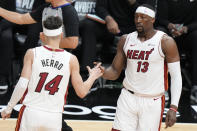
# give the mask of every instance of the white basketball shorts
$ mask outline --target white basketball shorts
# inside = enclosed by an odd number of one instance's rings
[[[113,130],[128,131],[159,131],[161,125],[164,108],[164,104],[165,100],[164,96],[162,97],[155,98],[147,97],[141,97],[131,93],[127,90],[124,88],[123,88],[117,102],[117,107],[116,112],[115,119],[113,123]]]
[[[16,126],[16,131],[61,131],[62,125],[62,113],[58,113],[50,112],[43,111],[22,106],[20,110]]]

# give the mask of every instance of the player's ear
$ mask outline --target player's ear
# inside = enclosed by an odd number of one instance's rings
[[[155,23],[155,18],[152,18],[151,22],[154,23]]]

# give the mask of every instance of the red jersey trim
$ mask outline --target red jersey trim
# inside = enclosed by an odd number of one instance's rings
[[[20,130],[20,126],[23,114],[26,107],[27,106],[23,105],[20,110],[17,121],[15,131],[19,131]]]
[[[45,48],[50,51],[61,52],[65,51],[62,49],[53,49],[49,47],[45,46],[42,46]]]

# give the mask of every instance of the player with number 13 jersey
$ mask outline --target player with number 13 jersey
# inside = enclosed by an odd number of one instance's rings
[[[159,31],[157,31],[155,35],[150,39],[146,41],[142,42],[137,38],[138,34],[137,31],[128,35],[125,44],[123,48],[125,54],[127,58],[127,67],[125,71],[125,78],[123,82],[124,87],[137,93],[143,94],[145,95],[158,96],[160,94],[164,93],[166,87],[165,86],[165,81],[167,77],[164,77],[167,73],[166,67],[164,61],[165,58],[161,48],[161,40],[163,36],[166,33]],[[145,85],[149,85],[148,87]]]

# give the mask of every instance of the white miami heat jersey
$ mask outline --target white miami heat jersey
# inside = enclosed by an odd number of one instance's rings
[[[68,52],[62,49],[58,49],[54,50],[46,46],[43,46],[39,47],[33,48],[34,58],[32,66],[32,73],[28,86],[27,93],[23,102],[23,104],[29,107],[47,111],[54,112],[61,112],[63,111],[63,107],[65,103],[65,99],[64,99],[67,93],[68,84],[70,75],[70,70],[69,63],[71,54]]]
[[[166,33],[159,31],[157,31],[155,35],[151,38],[150,39],[143,42],[142,42],[137,38],[138,34],[139,33],[135,32],[128,34],[125,44],[123,48],[125,54],[127,58],[127,63],[125,73],[125,77],[123,82],[123,86],[129,90],[133,91],[137,93],[142,94],[153,96],[164,92],[167,84],[167,75],[166,71],[167,69],[166,65],[164,61],[164,55],[161,48],[161,42],[162,36]]]

